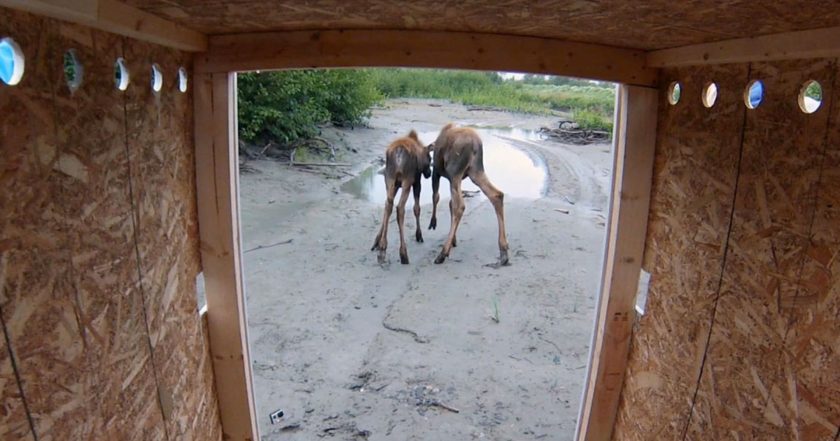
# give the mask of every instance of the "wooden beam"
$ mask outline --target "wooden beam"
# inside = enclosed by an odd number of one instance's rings
[[[840,27],[825,28],[745,38],[734,39],[711,43],[692,45],[649,52],[647,56],[647,66],[655,68],[677,66],[734,63],[791,59],[820,58],[833,58],[840,57]]]
[[[16,9],[88,26],[109,32],[165,46],[187,51],[204,52],[207,48],[207,37],[200,33],[154,15],[135,8],[116,0],[0,0],[0,6]]]
[[[655,148],[657,116],[657,89],[621,85],[618,96],[614,170],[607,244],[595,332],[590,357],[590,370],[584,392],[582,409],[577,437],[577,441],[609,441],[615,421],[626,367],[632,328],[635,318],[635,302],[646,235]]]
[[[208,332],[224,439],[238,441],[259,440],[256,420],[247,336],[246,315],[241,265],[238,195],[238,157],[236,123],[236,74],[196,74],[194,82],[196,177],[200,245],[207,303]]]
[[[644,52],[599,45],[563,41],[554,39],[460,32],[442,32],[407,30],[327,30],[323,31],[296,31],[210,36],[208,53],[200,57],[205,72],[219,72],[326,67],[424,67],[514,71],[562,75],[650,86],[656,84],[657,70],[644,67]]]

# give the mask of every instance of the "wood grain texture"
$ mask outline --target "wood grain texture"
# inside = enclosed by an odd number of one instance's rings
[[[800,310],[802,271],[809,245],[824,154],[831,93],[824,96],[822,109],[810,115],[801,112],[797,103],[798,91],[809,78],[828,86],[832,85],[835,67],[833,59],[752,64],[751,77],[764,81],[766,98],[758,108],[747,113],[743,145],[743,154],[727,261],[705,367],[688,434],[691,440],[735,436],[744,439],[801,439],[800,421],[802,408],[798,404],[793,356],[787,342],[792,316]],[[816,391],[825,400],[832,400],[825,391]]]
[[[838,110],[835,102],[838,72],[837,60],[818,59],[721,66],[732,71],[724,82],[707,67],[666,69],[662,91],[672,79],[684,82],[682,101],[698,102],[699,89],[689,86],[715,80],[721,86],[717,105],[710,110],[696,104],[680,117],[682,102],[661,114],[653,199],[645,265],[652,273],[647,311],[635,328],[631,360],[614,439],[628,440],[669,439],[735,439],[834,440],[840,425],[840,351],[837,319],[840,309],[840,281],[836,259],[840,248],[840,171]],[[805,80],[814,79],[823,85],[823,101],[819,111],[809,115],[800,112],[796,98]],[[743,140],[729,136],[738,127],[724,128],[714,124],[725,102],[736,102],[743,122]],[[765,98],[756,110],[746,110],[741,100],[748,78],[764,81]],[[705,139],[706,150],[685,147],[684,139]],[[731,227],[722,213],[732,210]],[[734,125],[739,118],[732,114],[725,120]],[[739,169],[735,155],[739,149],[742,155]],[[704,186],[685,185],[693,179]],[[724,248],[727,256],[721,272]]]
[[[239,225],[237,151],[234,147],[236,138],[236,74],[196,74],[194,98],[195,107],[196,180],[200,229],[201,254],[204,271],[207,306],[207,329],[213,357],[213,367],[225,440],[238,441],[257,440],[259,436],[255,408],[246,318],[245,297],[240,256],[241,242]]]
[[[201,72],[224,73],[236,71],[323,67],[415,67],[528,72],[589,78],[635,85],[652,86],[656,84],[658,71],[644,67],[644,52],[606,46],[577,43],[554,39],[459,32],[440,32],[405,30],[326,30],[318,31],[261,33],[217,36],[210,38],[208,52],[197,57],[197,70]]]
[[[13,36],[27,53],[26,72],[19,86],[0,88],[0,203],[4,207],[0,215],[0,306],[23,386],[17,394],[7,392],[11,386],[6,359],[0,356],[0,390],[4,398],[0,421],[1,439],[29,439],[28,424],[21,423],[20,395],[26,396],[38,440],[93,439],[147,440],[168,439],[222,439],[207,350],[195,306],[194,276],[198,270],[196,218],[192,185],[191,115],[187,99],[169,115],[169,124],[156,129],[174,145],[166,167],[144,169],[158,193],[168,193],[176,180],[186,189],[171,189],[185,209],[167,212],[168,222],[185,226],[170,229],[172,245],[155,251],[172,265],[166,292],[173,299],[167,305],[193,305],[162,309],[163,302],[145,303],[134,240],[133,205],[130,166],[136,159],[127,154],[126,94],[115,90],[113,64],[117,56],[130,56],[138,42],[87,28],[0,8],[0,34]],[[155,349],[155,357],[166,362],[154,365],[144,313],[167,316],[153,323],[161,329],[179,328],[170,345]],[[85,72],[82,86],[72,93],[65,84],[62,57],[65,49],[74,48]],[[160,405],[156,379],[175,397],[166,416]],[[131,88],[149,87],[135,69]],[[171,363],[180,363],[176,376]],[[172,50],[170,57],[185,57]],[[150,127],[136,133],[144,137]]]
[[[590,365],[590,374],[584,396],[584,407],[577,439],[590,441],[609,440],[615,423],[625,372],[632,328],[636,293],[638,284],[647,228],[655,147],[658,99],[657,89],[621,85],[617,98],[616,137],[614,163],[614,177],[611,200],[609,231],[607,235],[607,248],[596,329]]]
[[[747,79],[747,66],[713,66],[695,69],[668,69],[663,72],[656,154],[644,267],[651,274],[646,311],[635,327],[614,439],[628,440],[679,439],[688,417],[688,408],[697,380],[721,273],[723,256],[733,199],[745,108],[741,99],[741,90]],[[711,110],[703,107],[700,97],[703,86],[710,81],[716,81],[721,90],[717,103]],[[666,87],[673,81],[680,81],[683,88],[680,102],[672,107],[666,99]]]
[[[210,35],[265,31],[348,29],[417,29],[433,31],[460,31],[556,38],[563,40],[595,43],[621,47],[651,50],[757,35],[840,25],[840,16],[826,12],[835,10],[836,3],[826,0],[809,1],[787,0],[760,3],[746,0],[726,0],[710,3],[698,0],[684,1],[649,0],[632,2],[617,0],[551,0],[536,2],[520,0],[437,0],[426,2],[414,2],[406,0],[360,0],[349,2],[330,0],[315,0],[304,2],[293,0],[126,0],[131,5]]]
[[[20,336],[26,330],[11,320],[19,310],[29,318],[34,314],[17,308],[23,293],[14,289],[39,262],[33,260],[40,254],[59,256],[58,245],[50,229],[39,229],[28,221],[34,213],[56,210],[54,204],[49,201],[49,179],[52,155],[39,155],[37,147],[41,145],[53,145],[54,124],[51,109],[49,68],[43,64],[31,63],[25,76],[17,88],[0,87],[0,114],[4,115],[0,123],[0,207],[3,207],[0,222],[0,310],[5,325],[0,358],[0,396],[2,407],[0,414],[0,439],[21,440],[34,440],[24,405],[24,397],[12,366],[12,350],[18,364],[21,356],[17,346],[7,346],[6,339]],[[49,50],[44,25],[30,20],[14,21],[8,11],[0,10],[0,33],[15,36],[28,60],[46,59]],[[40,286],[45,289],[53,287],[50,278],[45,277]],[[31,249],[31,253],[24,253],[23,248]],[[27,261],[29,265],[23,266],[18,263]]]
[[[127,137],[131,161],[139,244],[140,264],[147,316],[159,382],[159,396],[170,439],[216,439],[222,437],[218,425],[203,427],[206,421],[219,421],[208,348],[204,342],[195,294],[195,278],[200,269],[192,130],[192,93],[180,93],[177,88],[177,72],[180,67],[191,68],[189,55],[146,43],[126,44],[126,59],[137,83],[126,91]],[[157,64],[165,76],[161,92],[153,92],[151,86],[151,64]]]
[[[205,51],[207,44],[206,36],[157,16],[132,7],[119,0],[0,0],[0,6],[19,10],[68,22],[90,27],[111,33],[126,36],[177,49],[192,51]]]
[[[803,256],[804,261],[799,290],[792,303],[793,309],[785,342],[785,356],[792,360],[791,369],[795,380],[795,393],[796,422],[791,422],[798,427],[801,439],[806,440],[828,439],[840,432],[840,346],[840,258],[840,112],[837,89],[840,84],[840,66],[835,66],[834,81],[830,87],[831,99],[828,133],[826,137],[825,153],[821,164],[816,206],[808,246]]]

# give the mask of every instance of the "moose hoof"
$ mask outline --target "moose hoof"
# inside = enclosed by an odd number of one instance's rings
[[[454,237],[453,239],[452,243],[452,247],[457,247],[457,241]]]
[[[436,264],[440,264],[444,262],[447,256],[445,254],[442,254],[438,255],[434,262]]]
[[[416,241],[419,243],[423,243],[424,241],[422,234],[418,231],[416,234]]]
[[[384,264],[386,263],[386,259],[385,254],[384,252],[380,252],[378,255],[377,260],[380,265]]]
[[[436,228],[436,218],[432,218],[429,225],[428,229],[431,230],[437,229]]]
[[[401,264],[405,264],[405,265],[409,264],[409,259],[407,255],[402,255],[401,254],[400,259]]]
[[[499,266],[506,266],[510,264],[507,250],[500,252]]]

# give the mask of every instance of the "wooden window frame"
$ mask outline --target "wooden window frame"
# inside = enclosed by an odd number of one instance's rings
[[[238,145],[236,119],[236,71],[370,66],[438,67],[536,72],[559,75],[584,75],[619,82],[614,143],[615,161],[603,273],[589,366],[576,437],[579,441],[608,441],[614,424],[625,369],[634,314],[634,305],[646,230],[656,126],[657,89],[651,88],[655,79],[635,53],[612,48],[592,47],[534,38],[435,33],[412,31],[316,31],[209,37],[209,52],[196,55],[195,102],[196,177],[202,259],[206,281],[210,342],[223,429],[227,440],[259,440],[247,334],[244,285],[242,277],[238,198]],[[560,48],[580,54],[585,65],[551,61]],[[626,67],[622,70],[603,67],[615,62],[617,56]],[[509,49],[514,46],[527,57],[510,57]],[[387,50],[382,50],[381,41],[389,41]],[[440,38],[447,38],[448,44],[438,44]],[[468,57],[470,50],[481,56]]]

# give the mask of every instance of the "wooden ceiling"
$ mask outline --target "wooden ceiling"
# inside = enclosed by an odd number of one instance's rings
[[[514,0],[436,0],[416,2],[405,0],[125,0],[127,4],[210,35],[265,31],[340,29],[419,29],[437,31],[460,31],[544,37],[637,49],[652,50],[739,38],[840,25],[836,0],[777,0],[764,2],[744,0],[550,0],[536,1]]]

